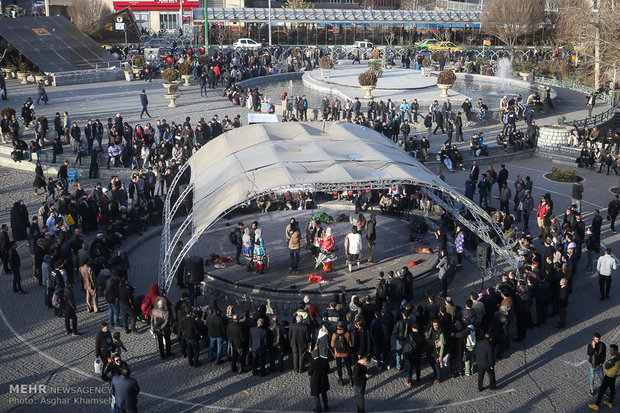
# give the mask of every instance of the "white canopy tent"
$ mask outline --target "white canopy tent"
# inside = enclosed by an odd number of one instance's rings
[[[239,206],[265,193],[295,189],[307,189],[311,191],[326,191],[352,189],[384,189],[400,184],[418,183],[432,199],[477,233],[484,240],[494,246],[494,250],[507,258],[511,256],[505,249],[492,242],[488,234],[489,226],[503,238],[503,233],[483,210],[448,185],[386,137],[369,128],[342,122],[318,123],[290,123],[256,124],[232,130],[211,141],[190,158],[184,168],[191,168],[191,180],[174,205],[170,206],[170,189],[166,201],[164,229],[161,248],[161,273],[160,284],[165,288],[169,287],[180,262],[205,230],[209,228],[223,215]],[[193,190],[193,209],[171,240],[170,225],[180,203]],[[191,225],[190,238],[172,263],[172,251],[178,240]],[[456,203],[466,206],[475,218],[471,221],[465,220],[459,215]]]

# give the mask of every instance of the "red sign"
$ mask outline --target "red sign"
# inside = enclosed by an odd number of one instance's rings
[[[182,6],[184,10],[191,10],[199,7],[199,1],[183,0],[127,0],[121,1],[113,0],[114,10],[120,10],[129,7],[134,11],[141,10],[174,10],[178,11],[180,7],[180,2],[182,2]]]

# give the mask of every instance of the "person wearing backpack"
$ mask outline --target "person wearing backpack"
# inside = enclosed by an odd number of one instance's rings
[[[229,235],[229,240],[231,244],[235,246],[236,250],[236,254],[235,259],[236,264],[240,266],[244,266],[240,261],[242,251],[243,241],[242,243],[244,225],[243,222],[238,222],[236,227]]]
[[[405,382],[408,387],[413,387],[413,385],[421,385],[420,375],[421,377],[421,358],[426,346],[426,340],[424,334],[420,331],[421,329],[420,325],[416,322],[415,322],[410,325],[410,331],[407,335],[407,340],[402,351],[408,376]],[[414,367],[416,372],[416,379],[415,384],[412,380],[413,371]]]
[[[338,383],[343,386],[344,384],[342,377],[342,368],[344,362],[352,387],[353,385],[353,380],[351,358],[351,349],[353,345],[350,333],[346,331],[344,321],[338,321],[336,332],[332,334],[331,345],[334,350],[334,355],[337,363]]]
[[[465,340],[464,360],[465,372],[465,376],[469,376],[473,375],[473,367],[475,359],[474,354],[474,348],[477,342],[476,337],[476,330],[474,324],[468,324],[469,333]]]

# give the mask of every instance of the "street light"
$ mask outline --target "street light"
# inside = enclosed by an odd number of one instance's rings
[[[272,46],[272,39],[271,20],[271,0],[268,0],[268,40],[269,46]]]

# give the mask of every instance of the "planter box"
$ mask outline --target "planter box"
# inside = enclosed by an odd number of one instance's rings
[[[568,145],[569,137],[571,133],[571,127],[558,126],[554,127],[547,126],[539,127],[539,135],[537,143],[537,147],[553,151],[559,150],[561,146]]]

